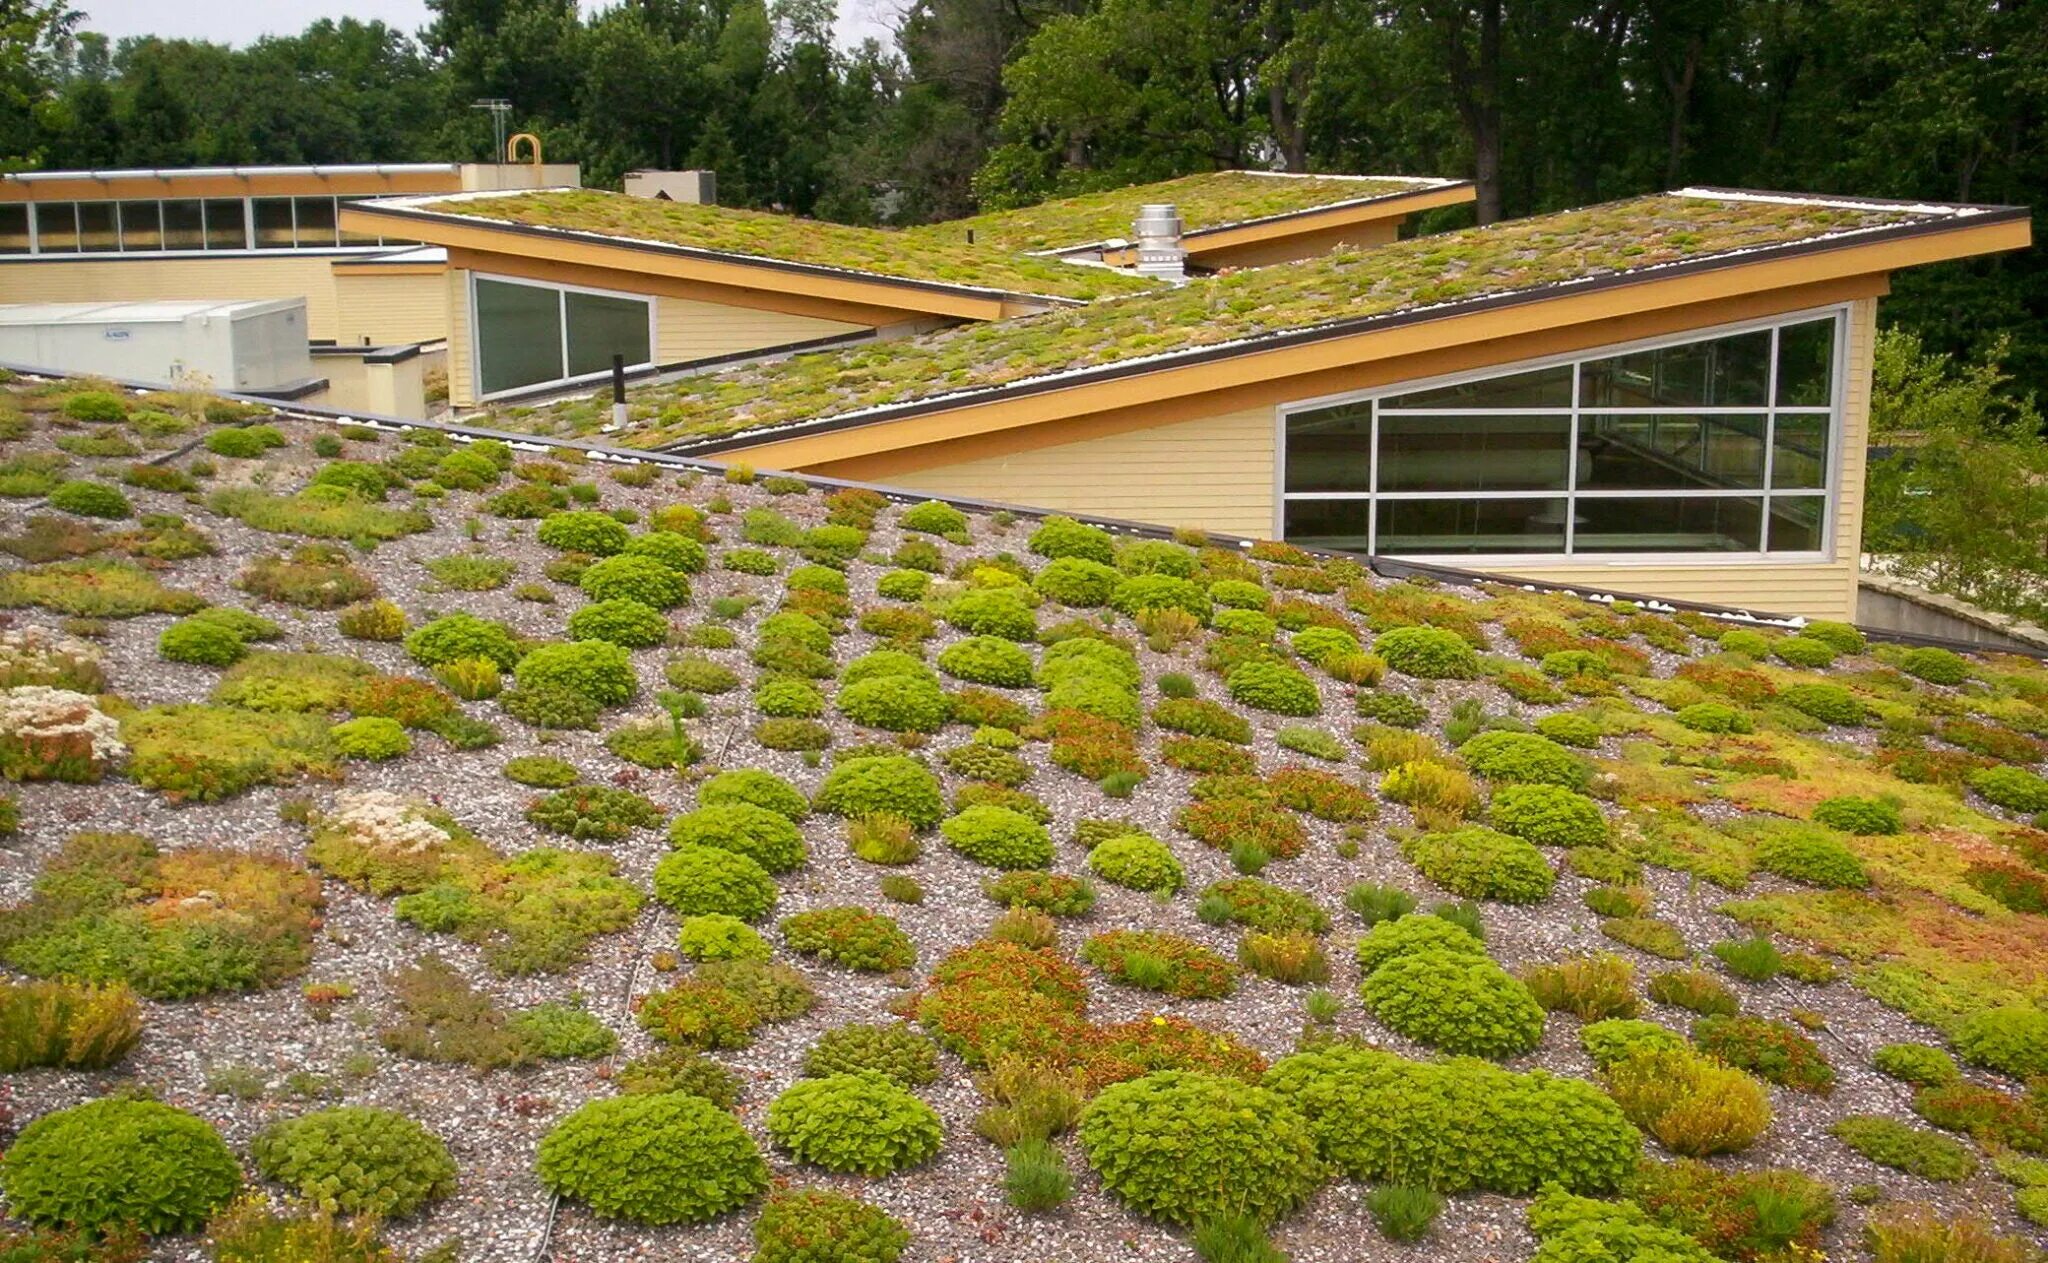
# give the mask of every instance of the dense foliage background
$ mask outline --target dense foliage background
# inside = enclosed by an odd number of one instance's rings
[[[588,184],[613,184],[633,166],[716,168],[722,201],[861,223],[916,223],[1078,191],[1226,166],[1474,176],[1481,222],[1692,183],[2043,206],[2048,188],[2048,21],[2027,0],[912,0],[892,46],[835,47],[832,0],[630,0],[586,18],[573,0],[429,0],[435,20],[417,36],[344,18],[240,48],[143,38],[110,46],[58,3],[0,0],[0,165],[60,167],[486,159],[491,120],[468,106],[479,97],[509,97],[516,127],[541,134],[550,159],[581,161]],[[1899,382],[1952,373],[1986,387],[1964,435],[1999,444],[2033,437],[2040,419],[2024,402],[2048,376],[2048,268],[2036,252],[1900,274],[1884,320],[1917,340],[1900,364]],[[2021,520],[2017,552],[2046,574],[2042,522]],[[1919,445],[1920,410],[1896,414],[1886,436],[1908,453]],[[1998,450],[1987,466],[2044,472],[2039,451]],[[1878,501],[1878,536],[1903,547],[1933,527],[1893,529]]]

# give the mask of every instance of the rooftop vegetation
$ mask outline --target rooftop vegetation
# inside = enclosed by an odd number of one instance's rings
[[[593,189],[551,190],[423,203],[433,212],[652,243],[919,281],[1019,294],[1083,300],[1145,292],[1158,283],[1131,273],[1007,254],[940,238],[810,220],[775,213],[665,201]]]
[[[634,427],[623,439],[634,446],[670,446],[1023,383],[1038,378],[1235,343],[1347,321],[1360,321],[1573,282],[1923,222],[1927,216],[1902,209],[1846,209],[1793,200],[1767,201],[1664,195],[1418,238],[1370,249],[1341,249],[1312,260],[1201,279],[1172,290],[708,374],[641,391],[631,402]],[[609,421],[608,409],[580,399],[508,420],[512,428],[587,430]]]
[[[1356,200],[1381,197],[1428,187],[1427,182],[1403,178],[1274,176],[1242,171],[1220,171],[1048,200],[1032,206],[982,214],[904,230],[904,235],[946,242],[972,241],[975,245],[1014,251],[1051,251],[1130,237],[1137,208],[1144,203],[1173,203],[1189,233]]]
[[[260,419],[221,401],[19,381],[0,387],[0,459],[51,475],[0,500],[0,1053],[14,1133],[0,1167],[8,1257],[93,1261],[155,1257],[398,1259],[520,1255],[685,1257],[978,1259],[1022,1263],[1124,1243],[1135,1258],[1234,1248],[1240,1258],[1460,1258],[1476,1221],[1489,1259],[1974,1259],[2037,1263],[2048,1101],[2048,665],[2002,654],[1932,656],[1817,623],[1828,666],[1790,666],[1784,630],[1522,591],[1382,581],[1354,560],[1188,537],[1130,545],[1091,527],[731,473],[725,477],[267,416],[263,443],[200,444]],[[60,439],[120,433],[190,481],[129,480],[132,457],[78,455]],[[131,518],[69,513],[46,498],[67,482],[124,487]],[[423,562],[460,555],[509,563],[505,585],[453,588]],[[275,497],[259,526],[219,493],[237,482]],[[346,1231],[353,1253],[304,1245]]]

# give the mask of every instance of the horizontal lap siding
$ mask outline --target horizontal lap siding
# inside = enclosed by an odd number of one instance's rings
[[[334,275],[340,314],[337,341],[346,345],[361,344],[388,345],[436,341],[449,336],[449,292],[444,273],[384,274],[353,275],[345,269]]]
[[[656,315],[657,335],[656,362],[666,365],[710,357],[729,355],[862,330],[864,326],[822,319],[665,296],[659,296]]]
[[[1262,408],[892,475],[887,481],[910,489],[1180,527],[1262,537],[1270,534],[1273,511],[1274,412]]]
[[[449,269],[444,280],[448,318],[448,342],[447,363],[450,403],[453,408],[470,407],[476,402],[472,375],[473,351],[469,329],[469,307],[468,286],[470,273],[463,269]]]
[[[57,303],[180,300],[256,300],[303,297],[307,304],[307,331],[310,339],[338,338],[338,307],[330,257],[255,256],[201,257],[96,261],[48,259],[0,265],[0,303]]]

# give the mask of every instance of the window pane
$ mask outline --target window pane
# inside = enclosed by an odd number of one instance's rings
[[[1640,407],[1757,406],[1764,405],[1771,334],[1766,330],[1643,351],[1587,362],[1582,367],[1580,407]]]
[[[1376,552],[1388,555],[1425,554],[1555,553],[1564,551],[1565,500],[1561,499],[1466,499],[1458,500],[1378,500]]]
[[[29,219],[29,206],[25,203],[0,204],[0,254],[24,254],[30,252]]]
[[[1289,491],[1362,491],[1370,489],[1371,405],[1361,402],[1289,415],[1286,422],[1287,445],[1285,488]]]
[[[1761,500],[1747,497],[1633,497],[1612,499],[1582,498],[1577,501],[1574,553],[1630,553],[1756,551],[1760,546]]]
[[[1571,405],[1571,369],[1568,364],[1555,367],[1495,377],[1422,391],[1383,400],[1381,406],[1389,408],[1524,408],[1567,407]]]
[[[1835,321],[1831,318],[1781,328],[1780,333],[1776,403],[1782,406],[1826,406],[1832,403],[1832,364],[1835,341]]]
[[[196,200],[167,200],[162,203],[164,227],[164,248],[170,250],[198,250],[203,248],[204,236],[202,202]]]
[[[1830,416],[1823,414],[1781,414],[1776,417],[1773,441],[1771,485],[1775,489],[1826,488]]]
[[[348,246],[375,245],[380,243],[380,236],[374,231],[367,233],[343,227],[341,231],[341,243]],[[350,202],[364,200],[359,198],[340,199],[340,207],[345,208]]]
[[[1379,424],[1379,491],[1561,490],[1566,487],[1570,423],[1569,416],[1467,416],[1441,417],[1382,414]]]
[[[153,251],[162,249],[160,205],[154,201],[126,201],[119,203],[119,212],[121,248],[125,251]]]
[[[254,223],[255,247],[259,249],[291,249],[294,245],[293,213],[292,198],[258,198],[253,200],[252,209]]]
[[[1774,553],[1797,552],[1820,552],[1825,546],[1824,516],[1826,500],[1821,496],[1797,496],[1793,497],[1773,497],[1771,504],[1769,551]]]
[[[78,202],[78,213],[81,250],[88,252],[115,252],[120,248],[115,216],[115,202]]]
[[[334,200],[328,197],[306,197],[296,199],[297,231],[297,245],[301,248],[334,247],[338,241]]]
[[[78,240],[75,203],[66,202],[36,204],[36,221],[39,251],[44,252],[77,252]]]
[[[245,249],[248,245],[243,202],[239,199],[210,199],[205,204],[206,234],[206,247],[211,250]]]
[[[645,301],[566,291],[565,296],[568,326],[568,376],[610,371],[613,355],[621,353],[628,368],[652,362],[649,335],[649,304]]]
[[[1303,546],[1364,553],[1369,548],[1368,533],[1371,509],[1370,502],[1363,500],[1291,500],[1284,503],[1283,538]]]
[[[1753,488],[1762,486],[1765,419],[1762,414],[1692,414],[1656,413],[1618,415],[1590,414],[1580,417],[1580,443],[1585,452],[1580,465],[1578,488],[1591,490]]]
[[[563,377],[559,291],[479,278],[474,282],[481,391],[487,394],[558,379]]]

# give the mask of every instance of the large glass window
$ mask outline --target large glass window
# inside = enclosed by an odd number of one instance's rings
[[[244,199],[209,199],[204,203],[205,223],[205,245],[208,250],[240,250],[248,247]]]
[[[479,391],[484,395],[609,371],[614,354],[623,355],[629,368],[652,362],[649,300],[479,277],[473,281]]]
[[[30,252],[29,206],[25,203],[0,204],[0,254],[25,254]]]
[[[154,251],[163,249],[162,229],[160,203],[152,201],[130,201],[118,203],[120,224],[121,248],[125,251]]]
[[[69,202],[37,203],[35,208],[38,251],[42,253],[58,253],[75,252],[80,248],[75,203]]]
[[[331,249],[341,246],[400,246],[418,243],[340,230],[335,197],[193,198],[15,204],[0,207],[0,253],[23,253],[236,251],[248,249]],[[36,232],[32,242],[27,233],[29,216],[34,215]]]
[[[1286,538],[1323,547],[1395,555],[1798,554],[1824,552],[1841,335],[1833,315],[1485,376],[1439,386],[1286,411],[1281,528]]]
[[[192,251],[203,249],[205,240],[203,203],[195,199],[178,199],[161,202],[164,228],[164,246],[165,250]]]

